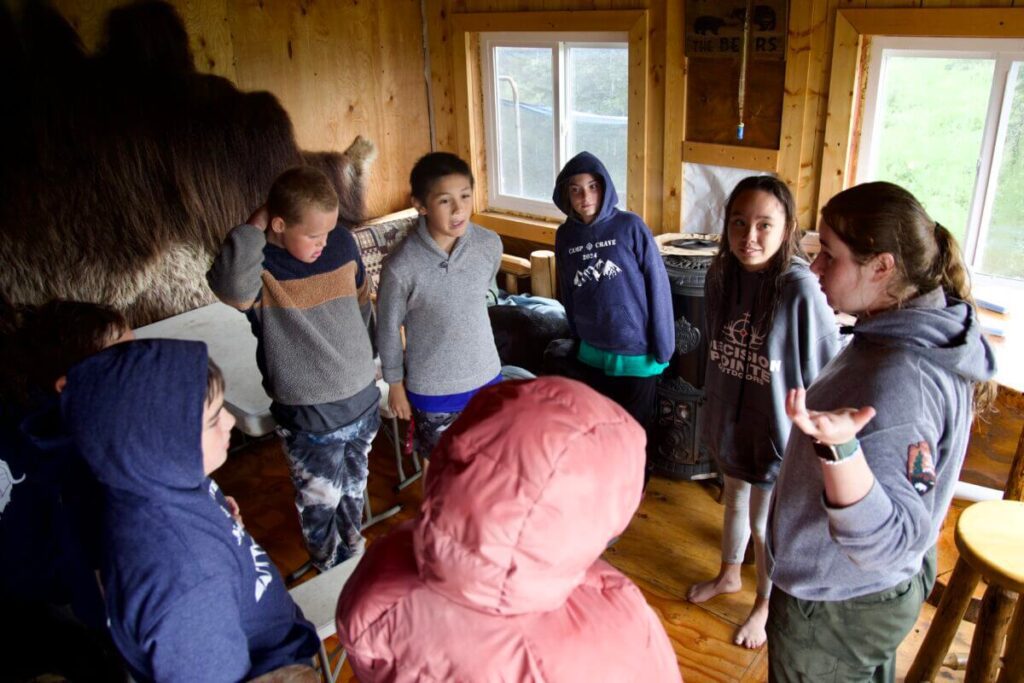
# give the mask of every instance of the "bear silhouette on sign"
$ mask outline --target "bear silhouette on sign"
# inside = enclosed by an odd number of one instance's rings
[[[751,23],[755,25],[759,31],[774,31],[776,27],[776,13],[772,7],[767,5],[754,5]],[[746,9],[743,7],[738,7],[731,12],[730,17],[741,25],[745,22]]]
[[[346,152],[304,152],[298,148],[290,119],[273,94],[241,92],[227,79],[196,72],[183,23],[173,8],[164,2],[141,2],[113,10],[108,14],[103,42],[95,55],[87,55],[76,32],[58,12],[40,1],[0,7],[0,85],[7,96],[0,120],[0,224],[4,242],[0,254],[0,287],[15,303],[40,303],[56,297],[110,304],[124,312],[134,327],[213,302],[204,275],[226,232],[263,202],[274,178],[283,170],[303,163],[317,166],[331,177],[341,198],[341,220],[353,225],[363,219],[366,178],[376,151],[371,142],[359,137]]]

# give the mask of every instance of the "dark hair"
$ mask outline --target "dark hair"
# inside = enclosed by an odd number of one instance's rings
[[[416,162],[410,174],[411,195],[422,203],[425,203],[434,184],[438,179],[450,175],[462,175],[469,179],[471,188],[475,183],[474,178],[468,164],[458,156],[447,152],[434,152],[423,156]]]
[[[833,196],[820,211],[822,219],[850,250],[857,263],[865,263],[877,254],[888,253],[894,257],[896,269],[895,291],[888,292],[899,302],[939,287],[950,297],[965,301],[973,307],[970,277],[955,239],[947,229],[931,218],[921,204],[910,192],[895,184],[886,182],[871,182],[852,187]],[[982,411],[990,407],[995,395],[995,382],[984,382],[975,385],[975,410]]]
[[[225,386],[225,380],[222,371],[212,358],[208,358],[208,368],[206,386],[204,401],[207,404],[211,403],[216,396],[224,394]]]
[[[730,248],[728,236],[729,223],[733,206],[742,194],[749,191],[760,191],[771,195],[782,205],[785,216],[785,233],[780,247],[764,271],[764,281],[755,299],[754,310],[759,312],[758,320],[750,320],[753,328],[766,331],[770,328],[780,299],[786,273],[794,256],[807,258],[800,244],[801,233],[797,225],[795,200],[787,185],[777,177],[769,175],[747,177],[739,182],[733,190],[726,202],[722,236],[719,249],[713,258],[707,277],[707,305],[709,328],[709,335],[717,334],[721,318],[727,308],[726,301],[737,281],[742,266]]]
[[[334,187],[328,177],[321,170],[308,166],[298,166],[290,169],[279,175],[272,185],[267,201],[267,209],[270,217],[281,217],[288,226],[302,221],[304,211],[311,206],[328,213],[339,208],[339,200]]]
[[[35,398],[52,393],[56,380],[67,374],[71,367],[85,358],[101,350],[130,329],[123,315],[110,306],[74,301],[54,300],[39,306],[13,306],[8,303],[3,306],[2,345],[5,360],[0,390],[5,398],[23,406]]]

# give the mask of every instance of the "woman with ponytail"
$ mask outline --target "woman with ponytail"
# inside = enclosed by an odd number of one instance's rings
[[[976,319],[967,273],[955,242],[946,229],[932,220],[911,193],[888,182],[862,184],[840,193],[824,206],[819,224],[822,250],[811,266],[831,307],[857,317],[850,344],[828,364],[808,390],[791,389],[786,409],[794,425],[776,484],[768,530],[768,547],[774,585],[769,608],[768,634],[771,681],[893,681],[896,648],[914,624],[935,577],[935,544],[965,455],[972,415],[991,401],[994,358]]]

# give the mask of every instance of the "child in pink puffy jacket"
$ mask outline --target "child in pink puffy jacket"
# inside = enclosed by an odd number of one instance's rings
[[[338,636],[360,681],[506,680],[511,681],[682,681],[677,662],[665,630],[631,580],[599,558],[609,540],[624,531],[639,503],[644,466],[645,431],[621,407],[582,384],[565,378],[548,377],[526,382],[508,382],[481,390],[436,448],[421,514],[371,546],[340,596],[337,612]]]

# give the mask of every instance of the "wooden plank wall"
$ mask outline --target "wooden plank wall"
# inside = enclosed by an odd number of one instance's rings
[[[375,140],[380,150],[367,207],[372,216],[407,206],[407,172],[416,158],[430,149],[428,107],[423,71],[420,0],[319,2],[307,0],[255,4],[244,0],[173,0],[188,30],[198,70],[226,77],[245,90],[265,89],[275,94],[292,116],[299,144],[308,149],[344,149],[357,133]],[[682,158],[686,127],[686,81],[709,84],[699,61],[686,65],[683,58],[684,0],[425,0],[437,149],[458,150],[450,42],[454,13],[563,10],[648,9],[650,13],[645,216],[655,233],[676,230],[681,219]],[[800,225],[813,228],[817,212],[836,15],[837,9],[896,7],[1003,7],[1024,5],[1024,0],[790,0],[790,48],[782,106],[792,114],[779,132],[778,171],[796,192]],[[96,47],[108,9],[123,4],[126,0],[56,0],[57,7],[76,26],[87,48]],[[735,121],[725,116],[720,125],[723,140],[734,134]],[[724,78],[722,96],[735,100],[734,83]],[[723,144],[720,154],[701,155],[728,160],[732,150]],[[756,106],[757,95],[748,94],[748,102]],[[778,111],[776,92],[772,111]]]
[[[292,118],[298,144],[307,151],[344,150],[358,134],[373,140],[378,149],[367,201],[367,213],[373,217],[408,207],[408,173],[417,157],[431,150],[419,0],[391,0],[377,2],[297,0],[293,2],[252,2],[245,0],[170,0],[185,22],[197,70],[227,78],[242,90],[268,90],[276,96]],[[56,0],[55,6],[76,27],[86,47],[93,51],[101,38],[106,14],[112,8],[128,3],[124,0]]]

